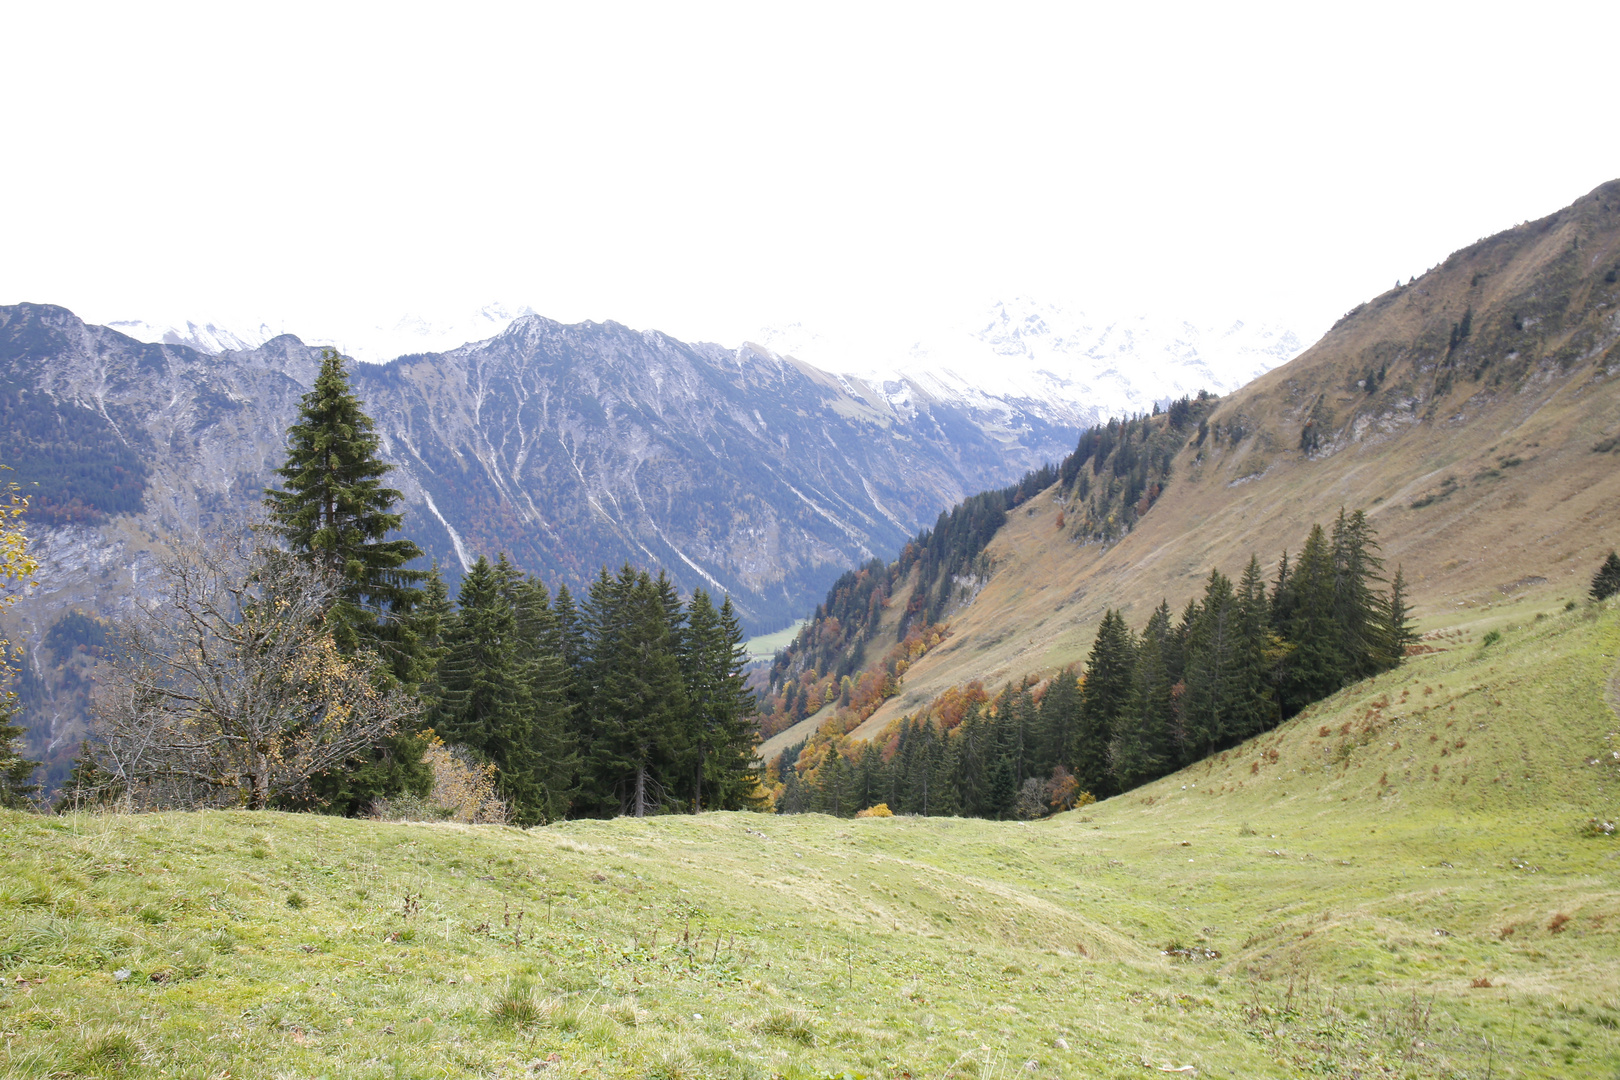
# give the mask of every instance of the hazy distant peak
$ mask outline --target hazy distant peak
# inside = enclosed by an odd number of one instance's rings
[[[155,323],[142,320],[116,320],[105,325],[137,340],[153,344],[183,345],[214,355],[229,351],[244,351],[256,348],[279,334],[266,324],[251,328],[243,327],[227,328],[210,321],[201,322]]]

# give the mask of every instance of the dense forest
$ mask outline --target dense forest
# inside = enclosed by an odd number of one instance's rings
[[[1190,599],[1178,616],[1163,602],[1137,634],[1118,611],[1105,614],[1082,675],[1072,666],[1044,682],[1005,686],[992,700],[979,683],[948,692],[918,717],[906,717],[871,741],[849,740],[830,727],[783,753],[770,769],[779,812],[813,811],[849,815],[881,805],[884,812],[1030,818],[1131,789],[1273,728],[1283,720],[1349,683],[1397,666],[1413,640],[1400,570],[1386,588],[1375,537],[1363,513],[1341,514],[1330,530],[1314,527],[1294,560],[1285,552],[1269,585],[1253,557],[1236,584],[1215,569],[1201,597]]]

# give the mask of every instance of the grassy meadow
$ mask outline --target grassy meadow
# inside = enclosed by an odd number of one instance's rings
[[[1620,719],[1607,701],[1620,674],[1620,610],[1611,605],[1521,612],[1435,629],[1429,652],[1398,671],[1348,689],[1267,736],[1125,796],[1039,823],[730,814],[566,824],[542,829],[395,824],[252,812],[109,816],[0,816],[0,1074],[11,1076],[341,1077],[544,1076],[639,1077],[1617,1077],[1620,1069],[1620,840],[1586,828],[1620,811]]]

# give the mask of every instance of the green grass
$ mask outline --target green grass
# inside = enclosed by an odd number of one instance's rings
[[[768,660],[773,658],[775,654],[789,645],[801,630],[808,620],[800,620],[785,628],[772,633],[751,638],[746,644],[747,652],[751,660]]]
[[[1603,701],[1620,649],[1620,616],[1588,606],[1509,626],[1489,649],[1463,631],[1400,671],[1350,689],[1252,744],[1120,798],[1038,824],[907,818],[861,820],[728,814],[567,824],[539,830],[374,823],[252,812],[49,818],[0,815],[0,1073],[7,1076],[384,1077],[474,1076],[785,1077],[1146,1077],[1191,1064],[1201,1077],[1307,1076],[1614,1077],[1620,1070],[1620,841],[1582,835],[1588,818],[1616,814],[1620,721]]]

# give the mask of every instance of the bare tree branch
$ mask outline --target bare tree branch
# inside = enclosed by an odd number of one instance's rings
[[[130,808],[225,806],[267,807],[273,799],[301,791],[313,775],[334,767],[416,717],[418,704],[382,677],[383,665],[373,654],[343,655],[324,628],[324,617],[337,596],[336,583],[324,571],[286,553],[254,543],[251,532],[244,530],[180,547],[163,569],[165,587],[159,597],[140,606],[117,627],[118,647],[99,675],[95,737],[102,764]]]

